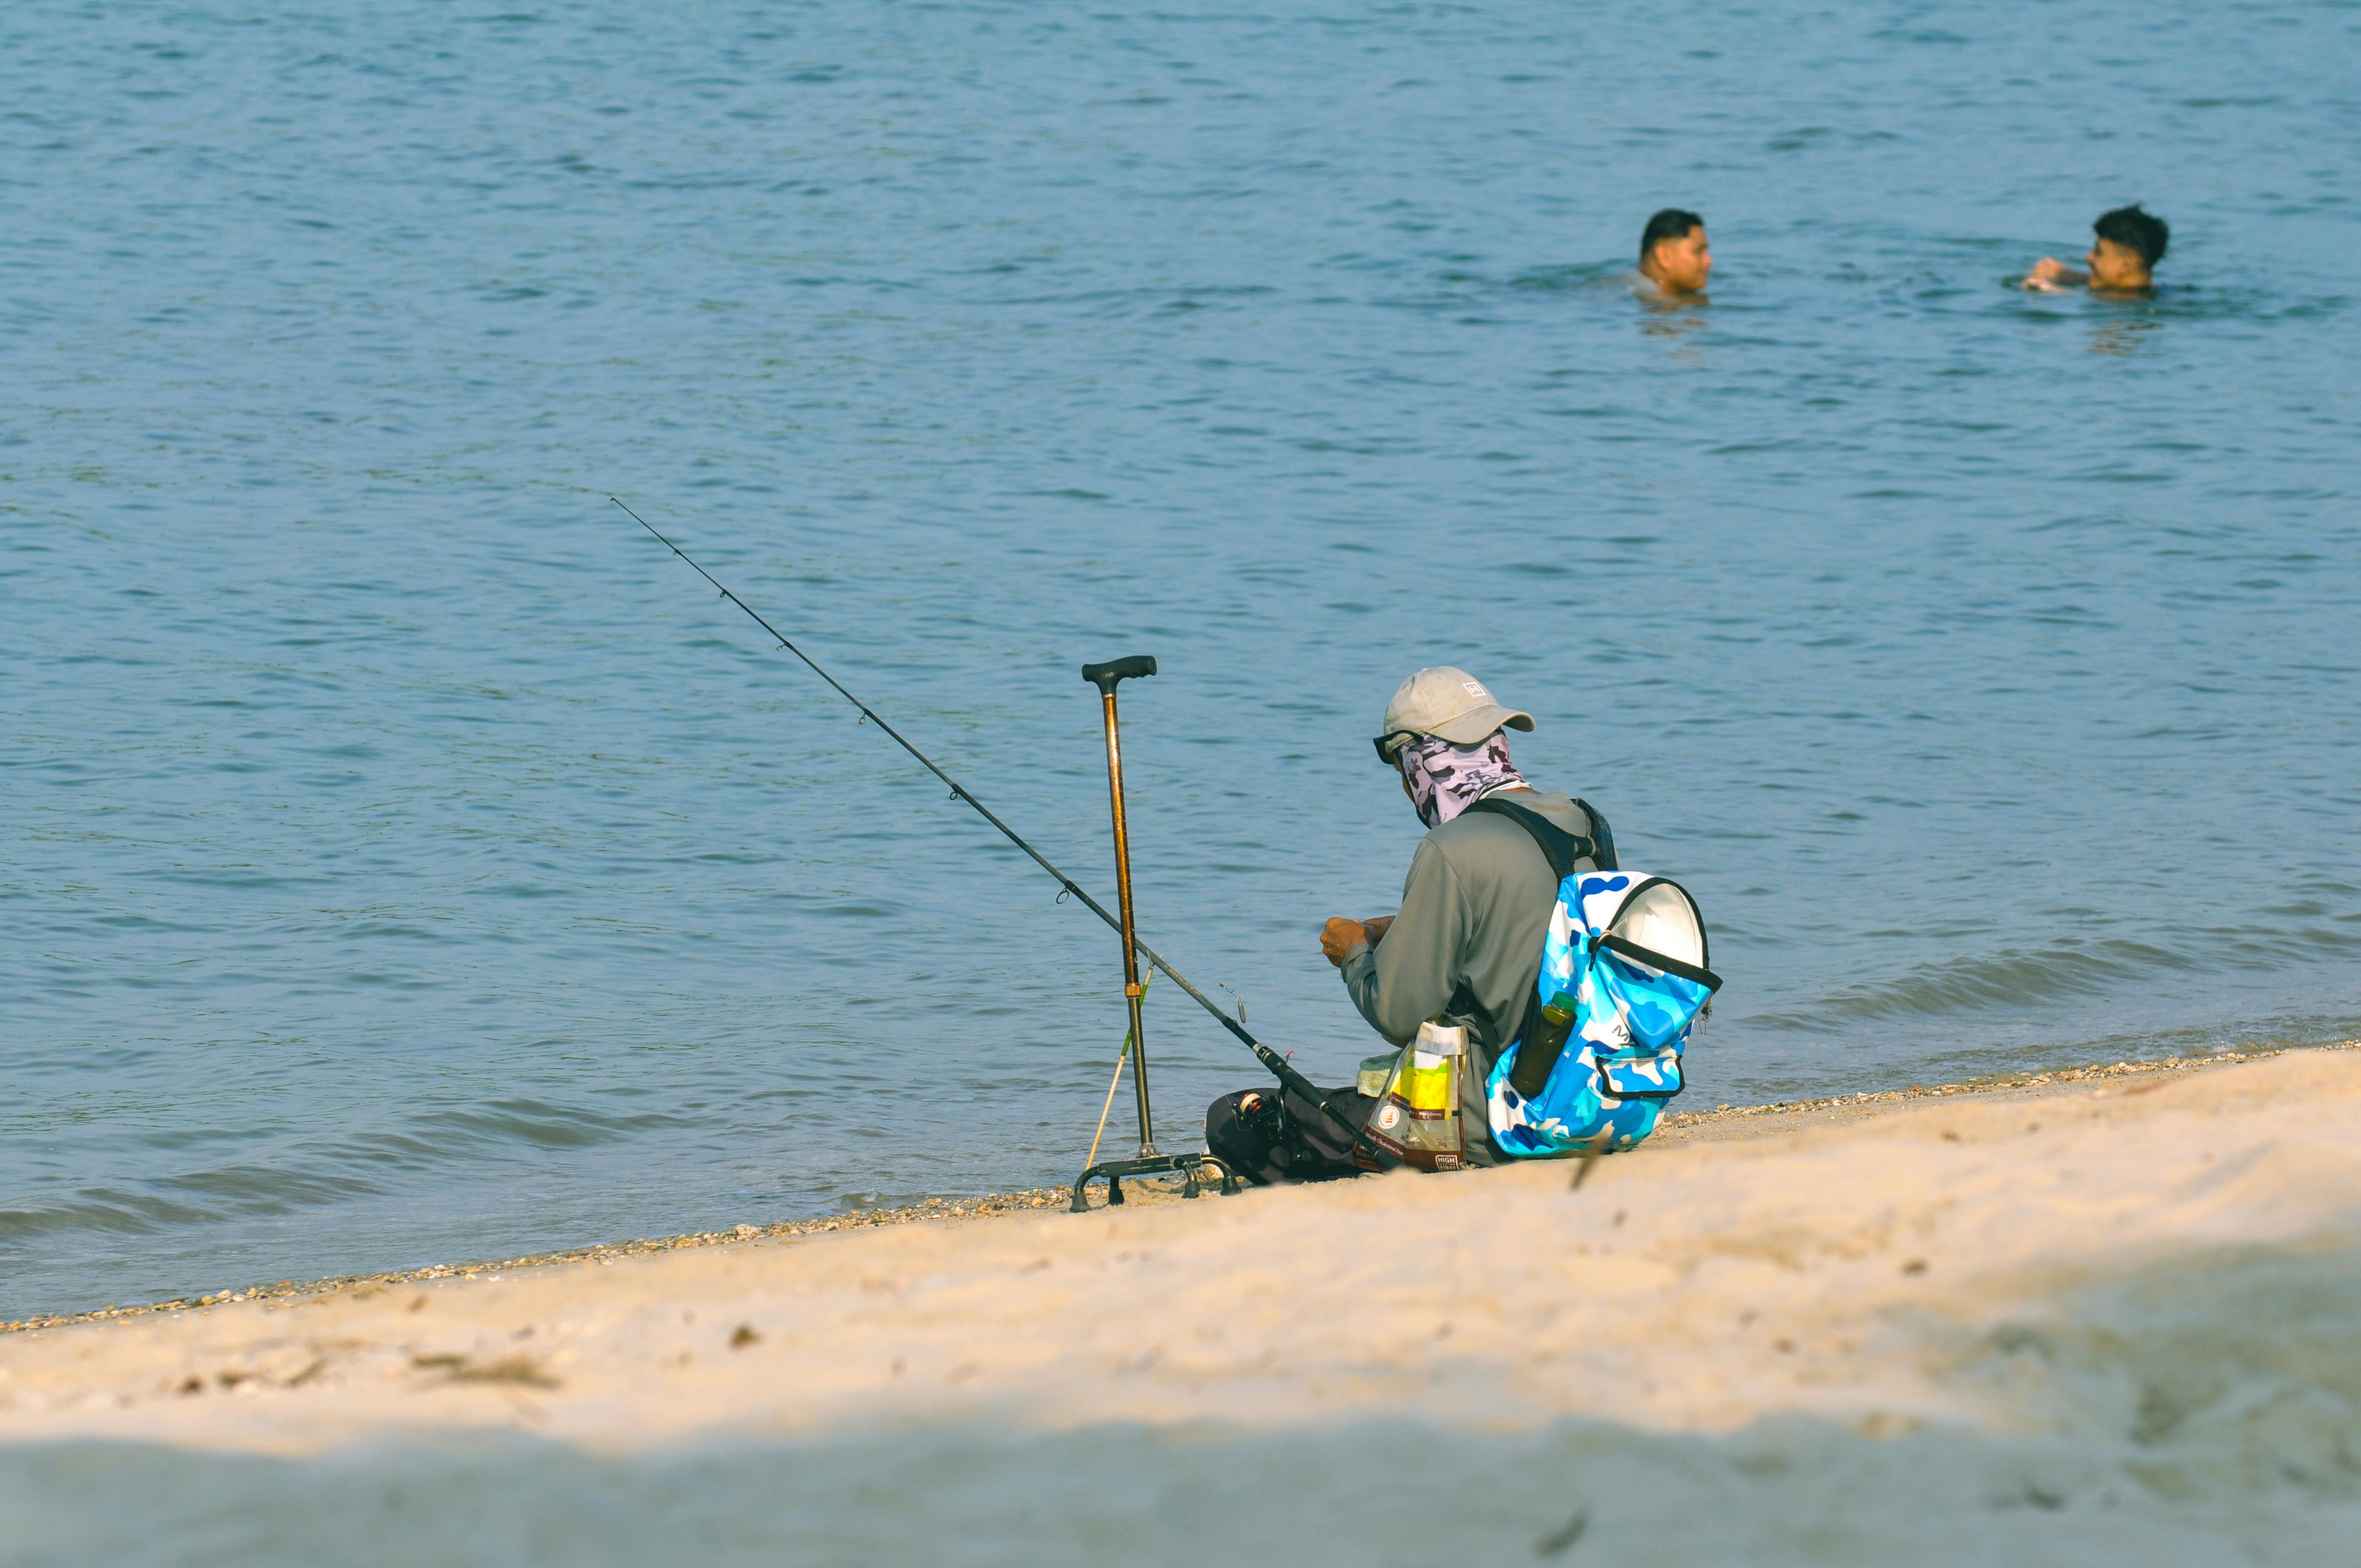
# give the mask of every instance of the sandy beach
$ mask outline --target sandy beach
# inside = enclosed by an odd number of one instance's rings
[[[0,1337],[0,1561],[299,1561],[330,1531],[347,1562],[1427,1562],[1450,1558],[1629,1563],[2334,1561],[2361,1510],[2361,1049],[2161,1070],[2121,1069],[2006,1090],[1700,1118],[1571,1187],[1569,1167],[1385,1179],[1070,1215],[1054,1210],[773,1236],[419,1280],[368,1282]]]

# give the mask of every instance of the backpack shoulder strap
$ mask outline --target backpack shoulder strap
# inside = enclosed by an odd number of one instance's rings
[[[1585,799],[1574,796],[1573,804],[1582,810],[1589,825],[1593,847],[1590,853],[1596,866],[1599,871],[1611,872],[1619,870],[1611,830],[1602,815]]]
[[[1534,811],[1510,803],[1496,795],[1478,800],[1465,809],[1468,813],[1482,812],[1499,816],[1516,823],[1532,838],[1549,863],[1557,883],[1573,873],[1576,860],[1587,857],[1597,860],[1598,846],[1592,838],[1567,833]],[[1603,820],[1585,804],[1578,801],[1592,827],[1603,828]]]
[[[1552,895],[1554,899],[1563,882],[1574,872],[1575,861],[1586,857],[1611,867],[1611,848],[1603,847],[1592,839],[1567,833],[1537,813],[1495,795],[1474,801],[1463,814],[1483,812],[1502,817],[1522,828],[1539,847],[1553,872]],[[1537,986],[1529,986],[1516,1039],[1521,1041],[1539,1038],[1542,1003]],[[1604,820],[1585,803],[1577,800],[1593,829],[1604,832]],[[1538,1093],[1542,1083],[1533,1081],[1529,1091]]]

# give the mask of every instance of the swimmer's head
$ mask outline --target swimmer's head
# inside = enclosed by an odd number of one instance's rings
[[[1706,287],[1713,263],[1702,217],[1680,209],[1666,209],[1653,214],[1643,230],[1640,249],[1640,270],[1666,293],[1681,294],[1701,292]]]
[[[2169,237],[2169,227],[2163,220],[2144,212],[2138,203],[2104,213],[2093,225],[2096,240],[2087,258],[2092,287],[2103,290],[2136,291],[2152,287],[2152,269],[2166,252]]]

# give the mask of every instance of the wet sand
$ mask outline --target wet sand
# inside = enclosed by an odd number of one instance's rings
[[[2361,1049],[2236,1061],[2103,1068],[2032,1081],[1689,1116],[1641,1151],[1601,1160],[1578,1191],[1561,1165],[1428,1179],[1406,1175],[1185,1202],[1158,1195],[1079,1217],[1008,1194],[1012,1212],[679,1239],[575,1257],[329,1285],[0,1336],[0,1513],[21,1527],[0,1562],[115,1552],[115,1536],[294,1561],[305,1530],[433,1494],[381,1560],[548,1561],[645,1561],[664,1552],[654,1530],[719,1530],[702,1560],[1112,1561],[1350,1561],[1886,1562],[1905,1550],[1949,1561],[2323,1561],[2361,1518]]]

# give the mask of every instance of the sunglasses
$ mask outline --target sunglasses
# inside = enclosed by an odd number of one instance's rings
[[[1403,746],[1421,738],[1421,732],[1402,729],[1374,739],[1373,743],[1379,760],[1391,766],[1395,763],[1396,754]]]

